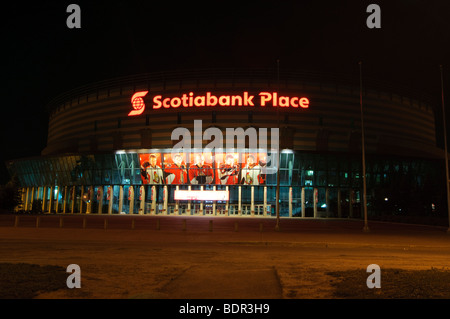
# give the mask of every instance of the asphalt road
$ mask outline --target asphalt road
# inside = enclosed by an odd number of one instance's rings
[[[328,271],[356,269],[366,269],[369,264],[378,264],[382,270],[386,268],[417,269],[446,268],[450,267],[450,237],[445,228],[439,227],[370,222],[370,233],[363,233],[361,220],[312,219],[280,219],[280,231],[275,231],[275,219],[255,218],[126,216],[109,216],[105,224],[105,216],[65,216],[61,222],[60,216],[42,216],[38,222],[35,216],[22,216],[15,228],[14,216],[0,217],[0,262],[27,263],[66,266],[77,263],[81,269],[81,289],[64,289],[39,295],[43,299],[126,299],[131,298],[164,299],[315,299],[334,298]]]

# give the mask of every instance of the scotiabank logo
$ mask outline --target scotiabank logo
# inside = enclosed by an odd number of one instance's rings
[[[192,92],[180,96],[166,97],[159,95],[154,95],[152,109],[171,108],[204,107],[213,107],[217,106],[226,107],[255,107],[256,102],[262,107],[270,106],[277,107],[308,108],[310,103],[308,98],[304,97],[279,95],[278,92],[260,92],[257,96],[249,94],[249,92],[244,92],[239,95],[215,95],[208,91],[203,95],[196,95]],[[146,95],[148,91],[136,92],[131,99],[134,110],[127,115],[131,116],[143,114],[145,106],[142,97]]]
[[[143,98],[148,92],[149,91],[140,91],[142,92],[137,92],[132,96],[131,101],[133,109],[128,115],[129,116],[134,116],[139,115],[143,113],[145,109],[145,104]]]

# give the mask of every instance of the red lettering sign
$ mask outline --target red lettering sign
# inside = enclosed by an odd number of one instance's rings
[[[217,96],[207,91],[205,95],[196,95],[192,92],[188,93],[184,93],[180,96],[168,97],[164,97],[161,95],[155,95],[153,98],[153,109],[185,108],[198,107],[213,107],[215,106],[230,107],[236,106],[255,107],[255,95],[252,95],[245,91],[240,95],[221,95]],[[274,107],[279,107],[308,108],[310,102],[308,98],[304,97],[292,97],[280,95],[276,92],[261,92],[258,94],[259,98],[260,106],[264,107],[270,104]],[[131,99],[134,110],[127,115],[131,116],[143,114],[145,104],[142,97],[146,95],[148,91],[142,91],[134,94]]]

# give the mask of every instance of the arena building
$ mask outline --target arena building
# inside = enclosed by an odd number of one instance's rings
[[[58,96],[48,105],[49,121],[47,146],[39,157],[18,159],[6,162],[10,174],[17,176],[22,188],[23,211],[38,209],[44,212],[55,213],[245,216],[276,216],[276,197],[279,186],[280,217],[361,217],[362,186],[360,82],[354,80],[321,75],[271,70],[200,70],[194,71],[156,73],[112,79],[77,88]],[[381,211],[392,211],[397,213],[428,212],[437,206],[436,198],[443,192],[443,151],[436,146],[435,114],[433,103],[412,92],[364,82],[362,92],[366,162],[368,214],[375,215]],[[225,134],[227,129],[257,130],[259,139],[266,138],[268,146],[254,145],[249,137],[238,137],[234,148],[206,148],[213,139],[205,138],[208,129]],[[172,133],[178,128],[188,128],[192,138],[192,152],[173,153],[173,148],[182,138],[172,140]],[[263,169],[269,165],[268,158],[280,158],[279,170],[269,173]],[[194,133],[196,121],[201,120],[201,134]],[[279,129],[279,140],[271,139],[275,128]]]

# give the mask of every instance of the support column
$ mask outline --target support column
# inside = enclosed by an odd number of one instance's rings
[[[292,187],[289,187],[289,216],[291,219],[292,215],[292,204],[293,194]]]
[[[42,212],[44,213],[46,209],[47,205],[46,206],[47,198],[47,186],[45,186],[43,187],[42,204]]]
[[[76,186],[72,186],[72,196],[71,207],[71,211],[72,215],[74,213],[76,198]]]
[[[212,207],[213,211],[213,216],[216,216],[216,201],[213,201]],[[216,186],[213,186],[213,191],[216,191]]]
[[[103,186],[98,186],[97,191],[98,211],[97,209],[97,211],[100,216],[102,214],[103,202],[103,195],[104,193]]]
[[[27,187],[26,190],[25,196],[24,207],[24,211],[28,211],[28,207],[29,195],[29,187]]]
[[[329,212],[330,214],[329,205],[329,189],[327,186],[325,192],[326,202],[326,217],[329,218]]]
[[[31,192],[30,205],[30,209],[28,210],[32,210],[33,206],[33,202],[35,198],[35,187],[32,187]]]
[[[118,210],[119,214],[121,214],[123,209],[123,187],[121,184],[119,187],[119,205]]]
[[[55,209],[55,213],[59,213],[59,196],[60,188],[61,187],[57,186],[56,197]]]
[[[67,193],[68,189],[67,186],[64,186],[64,191],[63,206],[63,214],[66,214],[67,197]]]
[[[241,206],[241,186],[238,186],[238,215],[240,216],[242,215]]]
[[[264,186],[263,203],[263,216],[266,216],[267,212],[267,186]]]
[[[318,189],[316,188],[314,188],[313,198],[314,210],[314,218],[317,218],[318,217],[317,210],[318,194]]]
[[[337,200],[338,208],[337,206],[338,212],[338,218],[341,218],[342,217],[341,200],[341,190],[339,187],[337,190]]]
[[[53,198],[54,188],[52,185],[50,188],[49,194],[48,198],[49,196],[48,208],[48,212],[51,213],[53,208]]]
[[[352,189],[350,189],[349,196],[349,218],[353,218],[353,203],[354,193]]]
[[[134,212],[134,186],[130,185],[129,188],[129,192],[128,196],[129,202],[129,212],[128,212],[131,216]]]
[[[22,196],[21,194],[22,200],[22,210],[25,211],[26,211],[28,195],[28,187],[23,187],[22,190]]]
[[[200,209],[199,214],[202,215],[203,215],[203,210],[204,204],[203,206],[203,201],[200,201]],[[203,186],[202,187],[201,185],[200,190],[203,191]]]
[[[225,215],[228,216],[229,216],[229,204],[230,200],[229,199],[226,203]],[[229,192],[229,188],[230,187],[226,186],[226,191]],[[231,198],[231,196],[228,197]]]
[[[109,186],[108,187],[107,193],[108,207],[108,214],[111,215],[112,213],[113,203],[114,199],[114,195],[113,186],[111,185]]]
[[[254,199],[254,187],[256,187],[252,185],[251,188],[251,205],[250,209],[251,213],[251,216],[254,216],[255,214]]]
[[[151,201],[152,201],[150,213],[151,215],[155,215],[156,211],[156,186],[153,185],[151,188]]]
[[[146,196],[145,192],[145,188],[142,184],[142,186],[140,186],[140,197],[139,195],[140,205],[139,214],[142,215],[144,214],[145,210],[145,202]]]
[[[86,214],[88,214],[92,213],[92,209],[93,195],[93,186],[89,186],[88,190],[87,199],[88,199],[86,203],[87,208],[86,209]]]
[[[302,218],[305,218],[306,217],[305,204],[305,187],[302,187],[301,192],[301,214]]]
[[[80,201],[79,212],[80,214],[83,213],[83,203],[84,191],[84,187],[85,186],[81,185],[81,190]]]
[[[179,201],[177,200],[175,201],[175,205],[174,214],[176,215],[180,215],[179,210]],[[180,190],[179,189],[179,185],[176,185],[176,191]]]
[[[191,200],[188,200],[187,209],[187,215],[191,215]],[[191,191],[191,186],[188,186],[188,191]]]
[[[163,192],[163,215],[167,215],[167,206],[168,202],[167,204],[168,194],[167,185],[164,185]]]

